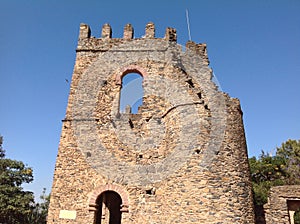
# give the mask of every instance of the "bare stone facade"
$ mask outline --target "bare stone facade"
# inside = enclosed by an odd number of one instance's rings
[[[300,209],[300,185],[287,185],[285,186],[280,186],[272,187],[269,195],[267,204],[264,205],[265,215],[266,224],[274,224],[272,223],[281,224],[288,224],[286,223],[294,224],[294,213]]]
[[[208,67],[209,63],[205,44],[197,44],[190,41],[183,47],[177,44],[177,34],[175,29],[168,27],[164,38],[155,38],[155,24],[148,23],[143,37],[133,39],[133,27],[129,24],[125,26],[123,38],[112,38],[111,27],[107,24],[103,25],[101,38],[92,38],[89,26],[81,24],[75,63],[66,115],[63,121],[61,138],[57,158],[47,223],[87,223],[92,224],[111,223],[254,223],[254,216],[249,168],[242,116],[239,100],[231,98],[226,94],[220,91],[212,80],[212,70]],[[140,74],[143,78],[144,95],[137,114],[131,113],[128,107],[125,113],[120,113],[120,91],[122,87],[122,78],[132,72]]]

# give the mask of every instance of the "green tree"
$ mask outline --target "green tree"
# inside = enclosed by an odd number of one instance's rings
[[[39,203],[35,203],[33,208],[31,212],[28,216],[28,223],[35,224],[42,224],[46,223],[47,216],[48,212],[48,209],[50,201],[50,195],[46,195],[46,188],[44,188],[40,197],[40,201],[41,200]]]
[[[287,140],[286,142],[282,143],[281,147],[277,147],[276,153],[275,157],[270,155],[262,152],[258,159],[255,156],[249,159],[250,168],[254,195],[254,201],[256,205],[262,205],[266,203],[269,191],[272,186],[299,184],[300,184],[300,140]]]
[[[15,224],[21,224],[27,223],[26,221],[28,216],[31,212],[33,207],[34,202],[34,198],[33,193],[28,191],[24,191],[21,185],[24,183],[29,183],[33,181],[33,177],[32,168],[25,166],[23,162],[9,159],[5,157],[5,152],[2,147],[3,139],[0,135],[0,223]]]
[[[266,155],[263,151],[259,158],[253,157],[249,159],[250,167],[254,196],[254,201],[255,205],[261,205],[266,204],[269,191],[272,186],[276,186],[283,185],[286,183],[287,174],[283,159],[279,157],[275,156],[271,156],[267,154]]]
[[[255,211],[258,212],[256,218],[260,218],[259,215],[259,210],[263,209],[262,205],[266,203],[267,201],[270,189],[273,186],[285,185],[300,184],[300,140],[289,140],[283,143],[282,143],[281,147],[278,147],[275,156],[273,156],[266,154],[262,151],[261,155],[257,158],[253,157],[249,159],[250,168],[253,188],[254,198],[254,203],[257,209],[259,209]],[[300,224],[300,211],[298,210],[295,214],[294,219],[295,223]]]
[[[286,184],[291,184],[289,185],[296,184],[300,184],[300,140],[289,140],[283,143],[282,143],[281,147],[277,148],[277,152],[276,156],[282,159],[284,165],[287,173],[288,177],[286,181]]]

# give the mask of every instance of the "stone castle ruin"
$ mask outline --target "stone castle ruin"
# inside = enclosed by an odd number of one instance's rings
[[[89,26],[81,23],[75,63],[66,115],[63,121],[62,130],[54,177],[47,223],[86,223],[90,224],[151,223],[254,223],[254,216],[247,151],[241,110],[239,100],[231,98],[220,90],[213,81],[212,69],[210,68],[205,44],[198,44],[188,40],[185,47],[178,45],[176,29],[167,28],[164,38],[156,38],[154,23],[147,23],[144,37],[134,38],[133,27],[129,24],[125,26],[123,38],[112,38],[112,31],[110,25],[104,24],[100,38],[92,37]],[[121,90],[125,87],[122,79],[131,73],[139,74],[142,78],[143,95],[137,113],[132,113],[129,106],[123,113],[120,109]]]

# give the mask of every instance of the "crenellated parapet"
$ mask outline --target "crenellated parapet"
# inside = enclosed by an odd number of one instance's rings
[[[120,44],[126,43],[134,41],[138,41],[145,40],[143,41],[152,40],[158,41],[151,47],[140,46],[139,50],[154,50],[155,47],[163,51],[169,43],[177,43],[177,34],[176,29],[167,26],[164,37],[160,38],[156,37],[155,32],[155,27],[154,23],[150,22],[145,26],[145,34],[141,37],[134,38],[134,29],[131,24],[125,24],[123,32],[123,37],[119,38],[114,38],[112,34],[112,29],[110,25],[106,23],[102,26],[101,37],[98,38],[91,36],[91,31],[90,27],[86,24],[80,24],[80,30],[78,44],[77,48],[77,52],[85,51],[92,52],[104,52],[110,50],[111,48]],[[186,44],[186,49],[200,56],[206,64],[209,64],[205,43],[200,43],[198,44],[192,41],[188,41]]]
[[[102,37],[98,38],[91,36],[91,30],[88,24],[80,24],[80,30],[78,44],[77,51],[107,51],[113,46],[117,44],[135,40],[148,39],[158,39],[170,42],[177,42],[177,36],[176,29],[170,27],[166,28],[165,36],[162,38],[155,38],[155,27],[154,23],[150,22],[145,26],[145,33],[142,37],[138,38],[134,38],[134,30],[131,24],[127,24],[125,25],[122,38],[112,38],[112,27],[108,24],[104,24],[102,27],[101,36]]]

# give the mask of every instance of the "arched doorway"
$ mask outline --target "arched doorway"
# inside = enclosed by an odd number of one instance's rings
[[[105,191],[99,195],[96,201],[97,207],[98,208],[95,214],[95,224],[121,224],[121,218],[122,214],[121,210],[122,200],[119,194],[114,191],[108,191]]]

